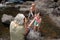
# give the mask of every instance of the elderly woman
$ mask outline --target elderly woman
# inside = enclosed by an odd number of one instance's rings
[[[25,29],[23,25],[24,24],[24,20],[25,16],[22,14],[17,14],[17,15],[13,21],[11,22],[10,27],[10,40],[24,40],[24,37]]]

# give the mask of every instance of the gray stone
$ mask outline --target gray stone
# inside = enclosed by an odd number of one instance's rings
[[[20,8],[19,10],[24,12],[25,11],[29,11],[29,8]]]
[[[60,16],[58,17],[51,14],[49,14],[50,19],[51,17],[51,21],[53,21],[54,25],[57,25],[55,26],[60,27]]]
[[[60,0],[58,0],[57,5],[60,6]]]
[[[10,15],[4,14],[3,14],[1,19],[2,23],[7,24],[9,25],[11,21],[12,21],[14,17]]]
[[[0,2],[0,9],[2,7],[6,7],[6,5],[5,4],[1,4]]]
[[[50,5],[47,7],[54,8],[55,8],[56,4],[55,2],[52,3],[47,5]]]
[[[41,34],[40,33],[33,30],[30,30],[29,34],[27,36],[27,40],[40,40],[41,38]]]
[[[60,16],[60,7],[56,8],[55,8],[52,13],[53,15]]]

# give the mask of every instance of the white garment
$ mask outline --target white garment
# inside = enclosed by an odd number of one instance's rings
[[[24,36],[25,30],[23,23],[24,20],[23,20],[25,16],[22,14],[17,14],[17,15],[14,20],[14,21],[11,22],[10,27],[10,39],[13,40],[24,40]]]
[[[25,30],[23,26],[24,25],[15,25],[15,22],[13,20],[10,25],[10,40],[24,40],[24,36]]]
[[[16,20],[18,24],[23,24],[24,21],[22,20],[26,17],[24,15],[19,13],[19,15],[18,13],[14,20]]]

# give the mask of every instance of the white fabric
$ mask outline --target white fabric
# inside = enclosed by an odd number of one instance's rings
[[[19,24],[23,24],[23,19],[26,17],[22,14],[17,14],[17,15],[14,20],[17,20],[18,25]]]
[[[14,21],[11,22],[10,27],[10,40],[24,40],[24,37],[25,29],[23,25],[23,20],[25,16],[23,14],[19,14],[15,17]]]

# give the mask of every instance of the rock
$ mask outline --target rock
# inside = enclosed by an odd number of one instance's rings
[[[57,2],[53,2],[55,1],[53,0],[48,1],[50,0],[46,1],[47,7],[51,8],[55,8],[58,7]]]
[[[5,2],[6,5],[14,2]]]
[[[55,26],[60,27],[60,17],[55,16],[51,14],[49,14],[50,19],[51,19]]]
[[[6,5],[2,4],[0,4],[0,9],[2,7],[6,7]]]
[[[20,5],[18,4],[14,6],[17,8],[20,8]]]
[[[20,13],[23,13],[25,15],[29,13],[29,8],[21,8],[19,9]]]
[[[53,8],[58,7],[59,3],[58,5],[59,1],[58,3],[53,0],[41,0],[39,1],[35,1],[37,5],[41,5],[39,6],[38,7],[42,6],[40,7],[48,7]]]
[[[55,3],[59,6],[60,6],[60,0],[57,1],[59,2]]]
[[[9,25],[11,21],[12,21],[14,17],[10,15],[4,14],[3,15],[1,19],[2,23]]]
[[[8,2],[23,2],[23,0],[8,0]]]
[[[21,9],[19,10],[24,12],[25,11],[29,11],[29,8],[19,8]]]
[[[60,16],[60,7],[56,8],[55,8],[52,13],[53,15]]]
[[[30,31],[27,36],[27,40],[40,40],[41,38],[41,34],[40,33],[35,31],[34,33],[34,30],[30,30]]]
[[[26,5],[30,5],[34,2],[32,1],[27,1],[22,4]]]
[[[53,3],[48,6],[50,8],[55,8],[56,4],[54,1]]]

